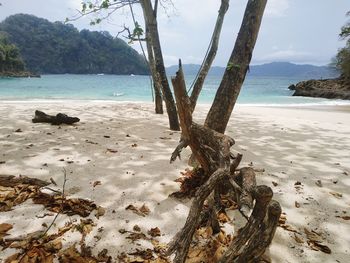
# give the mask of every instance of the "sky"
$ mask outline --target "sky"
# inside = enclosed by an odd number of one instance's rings
[[[268,0],[258,38],[253,55],[252,64],[260,64],[278,61],[285,61],[300,64],[327,65],[339,48],[346,44],[340,40],[338,36],[340,29],[350,18],[345,16],[346,12],[350,10],[350,0]],[[176,64],[180,57],[184,64],[200,64],[207,50],[215,23],[221,0],[173,0],[173,5],[165,5],[166,8],[159,8],[158,24],[164,59],[167,66]],[[18,13],[26,13],[45,18],[51,21],[64,21],[66,17],[70,18],[75,16],[80,8],[82,0],[0,0],[0,21],[10,15]],[[230,0],[230,7],[226,15],[220,39],[219,48],[214,64],[220,67],[226,65],[233,48],[236,37],[240,27],[247,0]],[[129,9],[127,8],[114,14],[97,26],[90,26],[89,22],[94,17],[85,17],[71,23],[79,29],[85,29],[109,31],[115,37],[124,25],[132,25]],[[143,19],[140,9],[135,6],[136,20],[142,25]],[[134,43],[132,47],[140,51],[138,43]]]

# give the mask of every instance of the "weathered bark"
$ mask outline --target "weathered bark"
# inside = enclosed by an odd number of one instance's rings
[[[193,235],[196,229],[199,224],[201,211],[202,211],[204,201],[213,190],[217,183],[222,180],[226,176],[228,176],[228,172],[223,169],[219,169],[215,172],[214,172],[207,182],[198,189],[196,196],[192,203],[189,214],[186,221],[185,226],[179,231],[170,244],[166,254],[169,255],[175,252],[175,256],[174,263],[181,263],[185,261]]]
[[[51,115],[49,115],[41,111],[37,110],[35,112],[35,116],[32,120],[33,123],[50,123],[54,125],[58,125],[65,124],[71,125],[72,124],[80,121],[80,119],[76,117],[70,117],[65,114],[61,113],[59,113],[55,116]]]
[[[168,81],[166,74],[165,69],[161,47],[159,37],[158,31],[157,20],[150,0],[140,0],[143,12],[145,21],[146,29],[149,33],[149,38],[148,40],[151,44],[153,51],[155,63],[155,68],[158,75],[160,79],[162,92],[165,103],[168,116],[169,120],[170,130],[180,130],[177,112],[176,107],[174,100]]]
[[[270,201],[273,195],[271,188],[267,186],[262,185],[255,188],[254,198],[256,201],[252,215],[250,216],[247,224],[240,230],[238,235],[228,248],[220,260],[219,263],[244,262],[251,262],[258,259],[259,257],[263,255],[266,249],[270,244],[274,235],[278,223],[278,219],[281,214],[281,208],[278,202],[274,201]],[[267,211],[268,211],[267,216],[265,216]]]
[[[242,191],[239,196],[239,198],[238,203],[240,207],[240,211],[247,217],[249,217],[250,213],[253,208],[253,192],[256,186],[256,179],[254,169],[250,167],[245,167],[240,169],[240,173],[238,177],[239,181],[238,184],[241,185]]]
[[[229,7],[229,0],[221,0],[221,4],[219,10],[217,20],[214,29],[211,41],[209,50],[206,57],[205,61],[203,61],[202,67],[198,75],[198,77],[195,83],[190,97],[191,103],[192,112],[194,111],[198,98],[203,86],[204,81],[208,73],[217,52],[219,41],[221,31],[225,15]]]
[[[155,110],[156,114],[163,114],[162,94],[161,93],[161,82],[156,70],[154,56],[151,41],[150,42],[151,37],[149,31],[149,30],[146,26],[146,39],[149,41],[146,41],[147,50],[148,56],[149,67],[152,75],[154,94],[155,94]]]
[[[0,186],[7,187],[13,187],[20,184],[24,184],[33,185],[37,186],[42,187],[49,185],[50,183],[39,179],[27,177],[25,176],[20,177],[16,177],[12,175],[0,175]]]
[[[217,92],[213,103],[205,121],[205,125],[219,132],[224,133],[244,80],[251,60],[252,54],[257,38],[262,18],[267,0],[249,0],[245,12],[240,30],[237,37],[236,43],[229,60],[224,75]]]
[[[192,120],[191,102],[187,95],[182,68],[180,62],[180,68],[176,75],[172,80],[176,100],[178,107],[178,111],[182,133],[182,144],[188,144],[191,148],[193,153],[206,173],[211,175],[206,183],[201,186],[196,193],[196,196],[193,202],[185,225],[181,231],[176,235],[173,241],[169,246],[167,253],[169,255],[176,251],[174,262],[179,263],[185,261],[193,235],[200,221],[200,215],[203,207],[203,203],[210,194],[209,203],[209,211],[210,223],[216,230],[220,230],[218,225],[214,207],[214,195],[213,191],[220,181],[229,177],[230,171],[230,148],[233,144],[234,140],[226,135],[220,134],[201,125],[196,124]],[[172,156],[172,159],[178,155],[180,151],[175,151]]]
[[[180,61],[180,67],[175,78],[172,78],[172,82],[174,89],[175,96],[178,107],[178,111],[182,133],[181,134],[181,139],[180,143],[173,153],[171,159],[172,163],[180,153],[183,147],[189,145],[196,160],[204,170],[205,174],[210,175],[220,167],[230,170],[230,147],[234,144],[234,140],[228,136],[217,132],[202,125],[192,122],[192,114],[190,98],[187,95],[184,77]]]
[[[185,262],[193,236],[200,223],[207,218],[209,218],[208,224],[212,226],[213,230],[220,231],[220,226],[217,221],[215,207],[215,194],[222,183],[230,184],[234,191],[237,192],[237,198],[247,214],[242,213],[248,220],[247,224],[241,230],[220,260],[221,263],[238,262],[249,262],[259,258],[270,244],[274,235],[281,209],[278,202],[272,202],[269,206],[273,193],[270,187],[264,186],[256,186],[255,174],[252,168],[242,168],[238,177],[234,174],[242,158],[242,154],[238,154],[234,159],[230,149],[234,142],[233,139],[221,133],[219,133],[205,126],[197,124],[192,121],[192,113],[190,100],[187,95],[183,73],[180,62],[180,68],[175,78],[172,78],[182,132],[182,141],[173,154],[171,158],[172,162],[177,157],[184,146],[189,145],[194,155],[209,178],[197,191],[184,227],[178,232],[170,244],[166,254],[168,255],[175,253],[174,263],[181,263]],[[202,212],[204,201],[208,199],[208,210],[207,216]],[[251,215],[248,219],[249,212],[253,205],[255,199],[255,205]]]
[[[275,233],[281,213],[281,209],[280,204],[276,201],[273,200],[269,203],[267,215],[264,220],[259,229],[255,234],[251,236],[248,243],[242,252],[237,258],[235,262],[243,263],[248,262],[255,262],[259,260],[263,255],[265,253],[266,249],[271,243]]]

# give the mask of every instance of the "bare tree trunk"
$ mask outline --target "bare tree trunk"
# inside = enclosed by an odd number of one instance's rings
[[[193,89],[190,98],[191,102],[192,112],[194,111],[198,98],[203,86],[204,81],[206,77],[214,59],[216,55],[218,47],[220,35],[224,18],[229,6],[229,0],[221,0],[221,5],[219,10],[217,19],[213,33],[211,41],[211,45],[209,51],[203,64],[197,79],[193,87]]]
[[[162,94],[161,93],[161,82],[156,70],[154,56],[151,41],[146,41],[149,65],[152,76],[153,81],[153,85],[155,97],[155,110],[156,114],[163,114]],[[148,28],[146,28],[146,39],[151,39],[150,33]]]
[[[256,42],[262,19],[267,0],[248,0],[248,1],[242,23],[236,42],[225,71],[224,75],[217,92],[213,103],[205,121],[205,125],[219,132],[224,133],[228,122],[245,78],[251,59],[253,50]]]
[[[157,24],[157,20],[150,0],[141,0],[141,4],[143,11],[146,26],[146,30],[149,30],[150,39],[147,40],[151,42],[151,44],[154,54],[155,64],[155,68],[158,75],[160,79],[163,96],[165,102],[169,120],[170,128],[172,130],[180,130],[177,112],[175,103],[166,74],[165,69],[162,53],[159,37]]]
[[[279,203],[271,200],[273,193],[270,187],[264,186],[256,186],[255,174],[252,168],[242,168],[240,174],[240,178],[236,178],[235,172],[241,160],[240,153],[235,159],[230,151],[231,146],[234,144],[234,140],[228,136],[213,130],[205,126],[197,124],[192,121],[192,115],[190,99],[187,95],[182,68],[180,63],[179,69],[172,81],[178,109],[183,141],[189,145],[194,155],[209,178],[197,191],[189,212],[185,225],[176,235],[169,245],[166,255],[175,254],[174,263],[184,263],[186,259],[195,232],[203,218],[205,212],[202,211],[205,200],[208,200],[209,220],[207,224],[211,226],[218,232],[220,231],[220,226],[217,219],[214,204],[215,192],[222,182],[231,185],[235,192],[234,195],[238,196],[238,203],[247,207],[248,213],[252,209],[252,213],[248,219],[246,226],[240,230],[223,255],[218,261],[222,263],[241,262],[252,262],[260,258],[270,244],[275,233],[281,211]]]

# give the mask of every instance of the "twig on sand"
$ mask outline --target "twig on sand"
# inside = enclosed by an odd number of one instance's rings
[[[52,227],[60,213],[61,213],[63,209],[63,205],[65,192],[65,186],[67,179],[66,173],[66,169],[64,167],[63,169],[64,175],[64,179],[62,189],[62,197],[61,208],[56,214],[51,223],[47,228],[43,234],[42,236],[45,236],[50,229]]]

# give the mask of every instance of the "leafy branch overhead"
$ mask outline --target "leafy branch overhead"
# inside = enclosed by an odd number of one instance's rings
[[[339,35],[342,40],[346,40],[346,44],[345,47],[341,48],[338,52],[332,63],[340,72],[346,81],[350,82],[350,21],[346,21],[348,22],[341,28],[341,31]],[[350,11],[345,15],[350,16]]]

